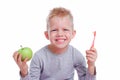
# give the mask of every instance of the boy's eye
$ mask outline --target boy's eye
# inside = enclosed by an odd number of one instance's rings
[[[56,31],[58,30],[55,29],[53,30],[51,30],[51,32]]]
[[[64,31],[69,31],[69,29],[64,29]]]

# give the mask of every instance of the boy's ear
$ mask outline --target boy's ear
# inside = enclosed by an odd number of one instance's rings
[[[75,29],[72,33],[72,39],[75,37],[76,33]]]
[[[49,41],[48,31],[45,31],[44,34],[47,40],[48,39]]]

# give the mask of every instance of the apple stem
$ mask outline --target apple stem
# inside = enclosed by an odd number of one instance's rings
[[[24,46],[20,45],[21,48],[24,48],[22,47]]]

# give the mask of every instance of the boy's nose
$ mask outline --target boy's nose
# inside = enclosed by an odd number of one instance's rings
[[[62,30],[58,30],[58,36],[63,36],[64,32]]]

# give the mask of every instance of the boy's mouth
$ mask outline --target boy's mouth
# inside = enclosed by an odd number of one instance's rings
[[[62,43],[66,41],[66,39],[56,39],[55,41],[59,43]]]

